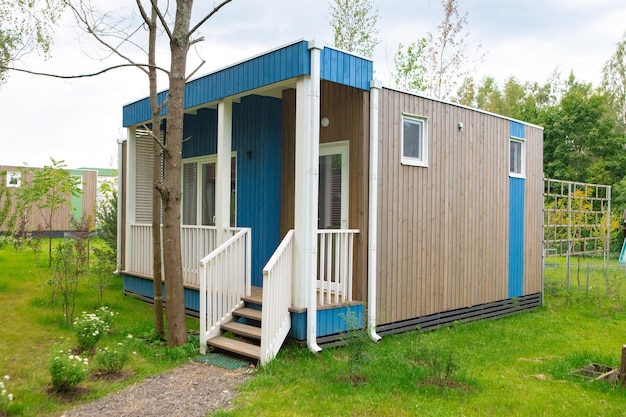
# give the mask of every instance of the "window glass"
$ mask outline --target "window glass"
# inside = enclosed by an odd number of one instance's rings
[[[517,175],[523,175],[523,164],[522,166],[523,158],[522,154],[523,152],[523,143],[519,141],[514,140],[510,140],[510,173]]]
[[[408,165],[427,166],[427,119],[418,117],[405,116],[403,118],[402,145],[402,163]]]

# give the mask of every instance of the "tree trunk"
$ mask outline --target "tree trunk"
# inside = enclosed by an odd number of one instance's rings
[[[149,60],[150,67],[148,71],[149,77],[150,100],[152,112],[153,154],[154,158],[153,163],[153,180],[154,184],[152,206],[153,264],[154,319],[155,321],[155,334],[162,338],[164,334],[162,283],[161,242],[161,196],[158,190],[162,187],[161,178],[161,163],[162,157],[160,119],[160,109],[157,98],[156,48],[157,24],[158,15],[155,8],[152,6],[151,20],[151,24],[149,28]]]
[[[189,44],[189,29],[193,0],[177,0],[174,28],[170,42],[171,58],[171,65],[169,77],[169,89],[166,137],[167,151],[165,155],[165,172],[163,188],[163,239],[164,243],[163,272],[165,277],[166,299],[167,340],[169,347],[178,346],[187,342],[187,332],[185,315],[183,277],[182,272],[180,223],[181,203],[181,183],[184,91],[185,87],[187,55]]]

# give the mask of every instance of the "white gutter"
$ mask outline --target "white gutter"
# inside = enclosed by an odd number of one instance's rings
[[[378,80],[372,80],[370,84],[370,147],[369,170],[369,207],[368,230],[368,289],[367,322],[370,338],[374,341],[378,341],[382,338],[376,333],[377,263],[377,251],[376,247],[377,237],[377,218],[378,198],[377,194],[378,188],[377,182],[378,164],[378,144],[379,96],[379,92],[382,87],[382,83]]]
[[[121,252],[122,244],[122,218],[123,212],[122,207],[122,194],[123,186],[122,188],[123,168],[123,145],[127,138],[120,138],[117,140],[118,146],[118,167],[117,190],[118,197],[117,218],[117,230],[116,267],[115,274],[119,274],[121,271],[121,262],[122,256]]]
[[[305,273],[309,283],[307,317],[307,344],[310,351],[316,353],[322,350],[316,341],[317,291],[317,221],[319,177],[318,175],[319,165],[320,93],[320,54],[321,48],[313,41],[309,41],[308,46],[310,53],[310,91],[306,93],[310,95],[310,111],[309,120],[305,120],[305,123],[310,123],[310,135],[308,139],[309,153],[307,179],[309,183],[310,198],[308,203],[306,221],[307,225],[306,242],[307,251],[305,256],[307,257]]]

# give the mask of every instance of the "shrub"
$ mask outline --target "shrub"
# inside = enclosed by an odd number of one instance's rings
[[[101,310],[97,310],[102,314],[102,318],[98,313],[90,313],[82,312],[81,316],[74,321],[74,331],[77,337],[78,348],[82,352],[89,351],[94,348],[105,333],[109,331],[110,316],[108,310],[105,310],[106,314],[103,314]]]
[[[123,343],[118,343],[117,347],[110,349],[107,347],[98,350],[95,356],[95,368],[105,373],[114,374],[120,373],[123,368],[128,362],[130,357],[128,348]]]
[[[53,388],[54,392],[71,392],[75,390],[77,386],[87,378],[88,372],[88,359],[80,356],[72,354],[70,350],[66,351],[61,351],[50,360],[49,369],[51,375]]]

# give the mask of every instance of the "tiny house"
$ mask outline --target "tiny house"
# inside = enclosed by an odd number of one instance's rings
[[[496,317],[536,307],[541,303],[542,193],[542,128],[519,121],[383,86],[373,78],[373,61],[310,41],[296,41],[186,83],[182,177],[181,251],[187,310],[200,318],[201,349],[210,345],[267,361],[276,354],[286,336],[305,342],[313,352],[353,326],[366,327],[374,341],[382,335],[419,328],[434,328],[454,322]],[[148,132],[151,115],[148,97],[123,107],[123,124],[128,130],[128,140],[119,144],[122,157],[120,223],[121,268],[125,293],[148,299],[152,296],[152,144]],[[244,341],[257,341],[237,348],[220,336],[224,331],[239,334]]]

